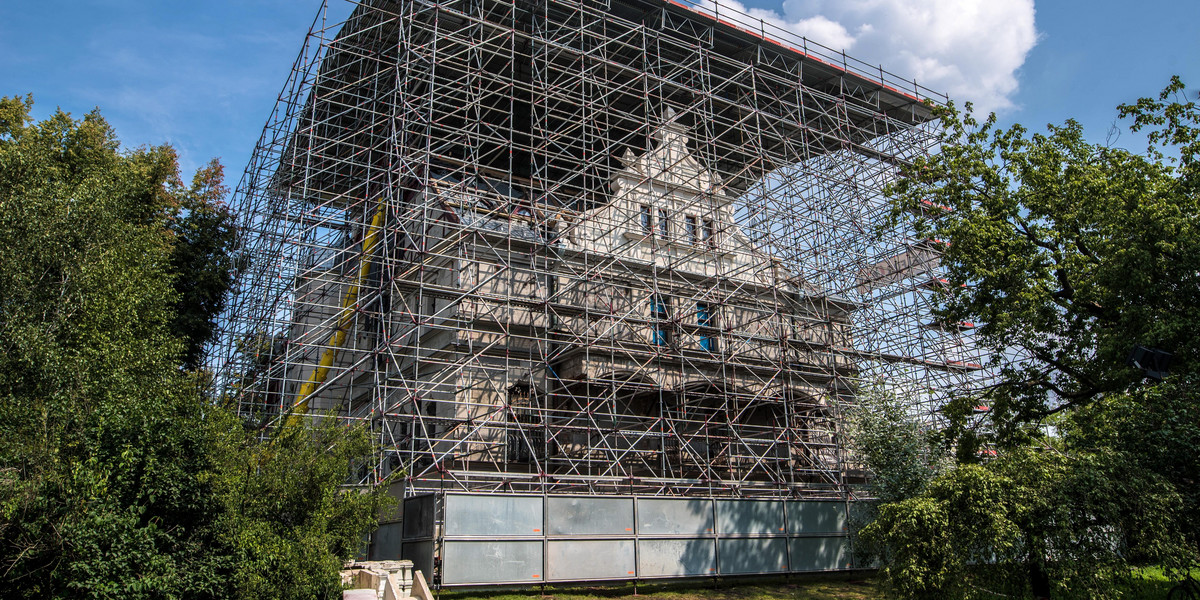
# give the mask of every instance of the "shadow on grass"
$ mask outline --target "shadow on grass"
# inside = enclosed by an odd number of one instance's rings
[[[751,577],[640,582],[635,588],[633,583],[623,582],[606,585],[588,584],[532,586],[497,588],[446,589],[440,592],[439,600],[737,600],[880,600],[885,598],[884,587],[875,572],[855,572],[801,574],[788,577]],[[1117,584],[1118,597],[1124,600],[1163,600],[1175,582],[1167,578],[1160,569],[1147,568],[1138,570]],[[997,598],[1018,598],[1022,596],[997,595]],[[1068,596],[1057,600],[1075,600]]]
[[[527,600],[545,598],[557,600],[626,599],[651,600],[871,600],[883,598],[882,589],[874,572],[841,573],[793,575],[789,577],[756,577],[704,579],[664,582],[641,582],[636,585],[624,582],[607,585],[554,585],[482,589],[442,590],[439,600]]]

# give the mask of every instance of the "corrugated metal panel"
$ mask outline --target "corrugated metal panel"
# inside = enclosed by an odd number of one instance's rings
[[[714,522],[712,501],[708,499],[674,499],[642,498],[637,500],[638,532],[642,535],[704,535],[713,534]]]
[[[562,540],[547,542],[547,580],[554,581],[612,579],[628,579],[635,576],[634,545],[633,540]]]
[[[736,500],[716,500],[716,507],[718,531],[722,534],[782,534],[786,533],[784,515],[784,503],[780,501]]]
[[[488,583],[522,583],[542,581],[542,541],[444,541],[444,552],[442,564],[442,580],[445,584]]]
[[[543,521],[542,514],[542,497],[485,495],[446,495],[445,500],[445,536],[542,536]]]
[[[851,560],[848,539],[844,537],[812,537],[810,538],[794,538],[790,539],[791,549],[792,571],[804,571],[846,569],[851,568]]]
[[[632,536],[634,524],[633,515],[633,499],[629,497],[624,498],[584,497],[547,497],[546,502],[547,535],[625,535]]]
[[[787,503],[788,521],[790,533],[797,534],[844,534],[846,530],[846,506],[844,502],[826,501],[793,501]]]
[[[639,577],[697,576],[714,575],[716,570],[715,539],[661,539],[649,540],[643,539],[638,541],[638,551]]]
[[[720,574],[747,574],[784,572],[788,571],[786,538],[745,538],[741,539],[722,539],[718,540],[719,558]]]

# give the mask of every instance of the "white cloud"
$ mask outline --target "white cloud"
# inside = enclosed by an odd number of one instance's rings
[[[720,0],[723,6],[730,6],[835,50],[844,50],[851,56],[872,65],[882,65],[885,70],[907,79],[913,79],[926,88],[946,93],[958,103],[972,100],[983,111],[1013,109],[1012,97],[1018,86],[1016,74],[1037,41],[1034,0],[784,0],[781,13],[756,9],[748,10],[733,0]]]

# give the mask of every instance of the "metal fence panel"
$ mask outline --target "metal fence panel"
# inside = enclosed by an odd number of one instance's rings
[[[784,503],[780,501],[738,500],[716,500],[716,508],[718,531],[722,534],[785,534]]]
[[[830,501],[792,501],[787,503],[787,511],[789,531],[794,534],[844,534],[846,530],[846,506],[844,502]]]
[[[537,583],[544,581],[574,581],[707,576],[838,570],[852,567],[848,538],[844,537],[846,510],[843,502],[682,498],[593,497],[448,494],[443,498],[442,579],[444,585]],[[414,561],[415,568],[431,573],[435,546],[421,537],[434,535],[434,496],[407,498],[400,556]],[[397,532],[385,528],[377,533],[371,555],[382,559],[393,555]],[[507,536],[521,536],[527,539],[502,539]],[[577,539],[552,539],[557,536]]]
[[[431,494],[407,498],[403,502],[403,513],[402,520],[403,539],[431,538],[434,534],[435,516],[435,496]]]
[[[413,568],[422,572],[427,578],[432,577],[433,572],[433,567],[434,541],[406,542],[402,543],[401,551],[400,555],[402,559],[413,561]]]
[[[632,536],[634,524],[633,515],[633,498],[573,497],[547,497],[546,502],[547,535],[625,535]]]
[[[676,499],[642,498],[637,500],[638,530],[639,535],[705,535],[713,533],[714,522],[712,501],[708,499]]]
[[[402,523],[386,523],[380,525],[371,535],[371,542],[369,556],[369,560],[396,560],[401,558],[401,543]]]
[[[547,580],[556,581],[614,579],[628,579],[635,576],[634,547],[634,540],[561,540],[547,542]]]
[[[543,527],[542,498],[525,496],[471,495],[446,495],[445,500],[445,536],[541,536]]]
[[[808,538],[791,538],[791,571],[805,571],[847,569],[851,567],[848,537],[810,537]]]
[[[719,560],[720,574],[747,574],[784,572],[788,571],[786,538],[742,538],[740,539],[722,539],[718,540]]]
[[[711,539],[656,539],[652,540],[642,539],[638,541],[638,576],[643,577],[698,576],[712,575],[716,573],[715,540]]]
[[[442,564],[442,582],[448,585],[478,583],[525,583],[542,581],[542,541],[444,541],[444,552]]]

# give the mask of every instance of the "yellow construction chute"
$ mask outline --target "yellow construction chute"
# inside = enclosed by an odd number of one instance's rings
[[[385,205],[382,199],[372,218],[369,228],[362,240],[360,262],[356,277],[346,291],[342,299],[337,320],[316,368],[299,390],[289,413],[288,421],[293,423],[309,412],[309,397],[327,378],[339,351],[344,344],[357,307],[361,289],[369,274],[371,263],[370,258],[379,242],[385,214]]]

